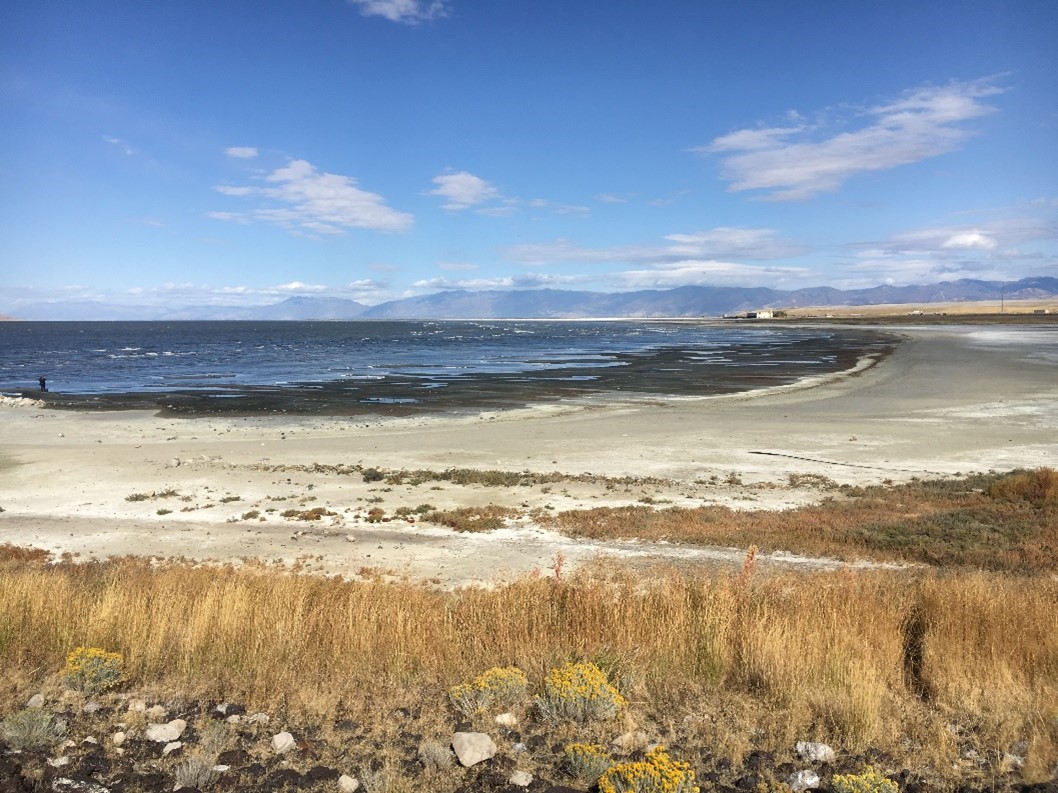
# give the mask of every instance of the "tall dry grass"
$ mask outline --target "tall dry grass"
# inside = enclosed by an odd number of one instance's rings
[[[1041,769],[1058,755],[1058,581],[1042,578],[1021,579],[982,573],[915,577],[894,573],[788,575],[756,580],[751,571],[711,578],[666,571],[648,578],[619,571],[599,571],[564,580],[528,579],[498,588],[444,592],[417,585],[355,582],[267,571],[169,565],[157,569],[144,560],[54,566],[23,559],[0,563],[0,663],[11,681],[40,684],[55,676],[71,648],[85,644],[123,653],[131,685],[317,713],[399,691],[440,692],[493,666],[518,665],[538,684],[549,667],[569,659],[597,660],[620,678],[638,709],[672,717],[689,703],[741,701],[776,745],[809,735],[852,748],[907,746],[909,737],[934,751],[951,736],[942,723],[957,721],[998,752],[1019,740],[1031,741]],[[9,710],[20,692],[12,682],[0,707]]]

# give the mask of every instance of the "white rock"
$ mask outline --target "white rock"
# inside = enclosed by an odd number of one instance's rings
[[[85,704],[82,711],[87,714],[92,714],[97,712],[101,709],[102,705],[98,701],[92,700]]]
[[[225,721],[229,724],[239,724],[241,721],[241,716],[236,714],[226,717]]]
[[[71,759],[67,756],[59,756],[61,757],[51,758],[47,760],[47,764],[52,767],[58,768],[67,765]]]
[[[162,756],[167,756],[183,747],[183,743],[179,741],[173,741],[166,744],[162,751]]]
[[[118,747],[122,746],[125,741],[127,737],[126,733],[122,731],[117,731],[119,732],[114,733],[111,740],[114,745]]]
[[[98,745],[98,740],[93,736],[88,736],[81,740],[83,744],[87,744]]]
[[[468,732],[458,732],[453,735],[452,746],[460,763],[465,767],[470,767],[495,756],[497,748],[491,737],[484,733]]]
[[[248,722],[255,724],[267,724],[270,720],[268,715],[264,713],[259,712],[253,714],[248,717]]]
[[[649,743],[649,738],[643,731],[629,731],[616,738],[611,744],[611,751],[615,754],[624,755],[628,755],[645,748]]]
[[[835,752],[831,747],[823,743],[798,741],[795,745],[795,750],[799,757],[806,762],[819,763],[826,763],[833,762],[835,758]]]
[[[109,793],[109,790],[101,785],[92,782],[84,781],[79,781],[62,777],[58,777],[52,781],[51,790],[55,793]]]
[[[507,782],[512,785],[520,787],[528,787],[534,779],[531,774],[527,772],[519,770],[515,770]]]
[[[528,751],[526,743],[520,742],[515,744],[511,747],[511,751],[516,754],[520,754],[524,753]]]
[[[45,705],[45,700],[42,694],[39,693],[32,696],[27,703],[26,708],[41,708]]]
[[[788,784],[794,793],[803,793],[803,791],[815,789],[819,787],[820,781],[818,774],[811,770],[802,770],[790,775],[788,779]]]
[[[276,754],[283,754],[295,748],[296,742],[293,736],[288,732],[280,732],[271,738],[271,747]]]
[[[338,780],[338,788],[341,793],[354,793],[359,789],[360,785],[359,781],[356,779],[347,775],[342,775]]]
[[[518,723],[516,716],[512,713],[508,712],[500,714],[495,717],[495,723],[503,727],[510,728],[514,728]]]
[[[146,739],[161,743],[167,743],[178,740],[187,726],[185,721],[181,719],[176,719],[164,724],[148,724],[146,730]]]

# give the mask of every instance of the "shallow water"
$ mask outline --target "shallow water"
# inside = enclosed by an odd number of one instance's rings
[[[463,321],[455,322],[142,322],[0,323],[0,389],[7,393],[29,393],[40,376],[48,377],[49,401],[117,407],[150,404],[212,412],[246,411],[401,412],[501,406],[593,393],[717,394],[782,384],[851,367],[859,355],[891,347],[893,338],[872,331],[750,326],[741,324],[634,321],[594,322]]]

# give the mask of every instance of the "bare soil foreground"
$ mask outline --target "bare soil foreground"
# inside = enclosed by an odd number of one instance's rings
[[[0,541],[88,558],[130,554],[222,560],[258,558],[354,577],[363,570],[429,579],[448,586],[500,580],[551,568],[560,553],[568,569],[600,554],[627,559],[646,557],[741,561],[744,550],[564,538],[537,519],[570,510],[633,505],[672,506],[724,505],[738,509],[782,509],[826,498],[828,483],[866,484],[1058,464],[1058,327],[975,327],[904,328],[908,340],[881,364],[868,360],[844,375],[763,392],[712,398],[564,403],[476,416],[353,420],[344,417],[164,418],[142,411],[87,413],[51,410],[13,401],[0,409]],[[464,528],[498,515],[504,527],[487,533],[458,533],[442,524]],[[763,563],[833,567],[836,561],[763,556]],[[529,476],[438,476],[455,468]]]

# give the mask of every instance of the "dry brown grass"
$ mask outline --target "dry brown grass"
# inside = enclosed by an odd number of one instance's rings
[[[701,728],[722,745],[745,746],[749,734],[759,746],[789,746],[793,739],[811,737],[858,749],[870,744],[935,763],[955,751],[947,722],[956,722],[981,748],[1006,752],[1014,741],[1030,740],[1037,774],[1058,756],[1058,582],[1049,578],[1016,578],[984,573],[922,576],[838,573],[756,579],[750,564],[742,574],[708,578],[661,570],[647,577],[602,569],[559,580],[531,578],[502,587],[444,592],[412,584],[354,582],[266,571],[151,564],[143,560],[49,566],[9,556],[0,566],[0,664],[15,682],[47,685],[73,646],[96,646],[122,653],[132,686],[318,714],[367,708],[375,700],[434,702],[443,713],[444,691],[492,666],[519,665],[537,686],[550,666],[569,659],[595,660],[621,679],[639,717],[672,724],[704,724],[683,718],[706,712],[738,711],[741,719]],[[13,685],[0,689],[0,708],[8,712],[25,693]]]
[[[844,488],[839,495],[820,504],[784,511],[737,511],[721,506],[655,509],[644,505],[563,512],[548,521],[566,534],[602,539],[639,538],[699,544],[745,547],[752,544],[764,550],[781,549],[797,553],[899,561],[1021,572],[1058,570],[1058,475],[1051,469],[1005,475],[980,475],[957,480],[915,482],[893,487]]]

